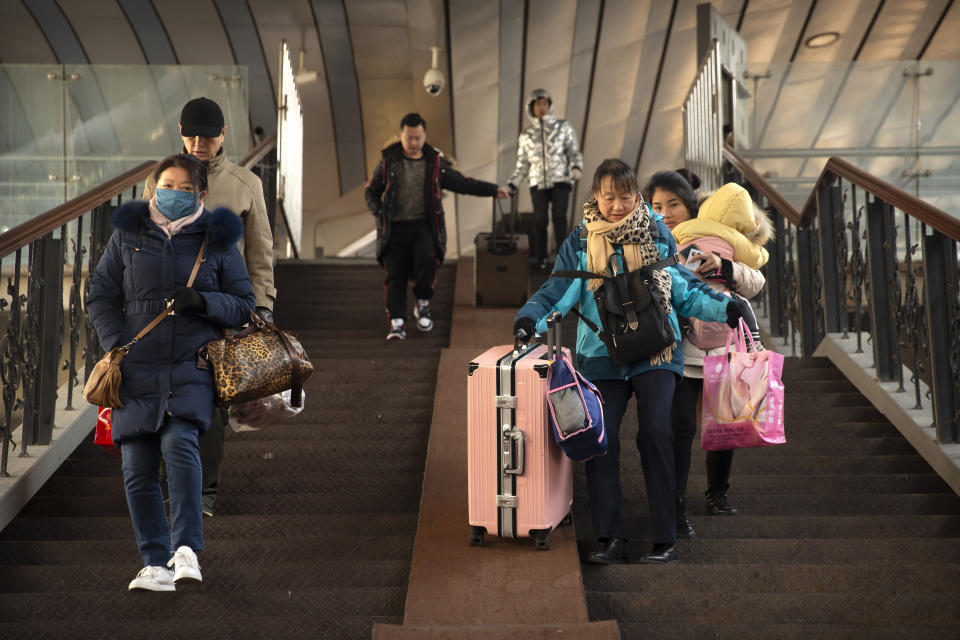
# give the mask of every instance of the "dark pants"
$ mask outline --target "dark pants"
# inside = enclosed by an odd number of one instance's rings
[[[216,500],[220,473],[224,452],[225,429],[229,421],[229,413],[227,409],[216,407],[213,413],[209,429],[199,438],[199,452],[202,470],[202,496],[205,507],[212,508]]]
[[[620,459],[620,429],[621,421],[631,395],[636,395],[639,427],[635,441],[640,452],[650,512],[653,544],[675,542],[676,476],[670,420],[671,404],[678,375],[667,370],[653,370],[635,376],[626,381],[595,381],[604,401],[603,412],[608,441],[608,453],[586,462],[586,476],[595,534],[598,539],[628,538],[624,517],[619,463]]]
[[[433,297],[437,267],[434,240],[429,221],[425,219],[420,221],[392,223],[389,242],[383,257],[383,264],[387,273],[385,280],[386,296],[386,304],[389,317],[405,319],[406,309],[406,291],[409,280],[414,280],[414,293],[417,298],[429,300]]]
[[[702,393],[703,379],[683,377],[677,384],[672,403],[672,425],[674,440],[675,463],[677,478],[677,497],[685,497],[691,461],[692,448],[698,426],[697,403]],[[711,493],[725,493],[728,488],[734,450],[706,451],[706,462],[708,485],[707,491]]]
[[[139,549],[145,566],[164,566],[172,556],[173,550],[186,545],[197,552],[203,549],[201,502],[201,474],[198,450],[199,428],[196,424],[167,415],[158,433],[126,439],[121,442],[122,472],[128,506]],[[170,501],[171,524],[168,525],[159,479],[159,465],[161,458],[165,461]]]
[[[552,206],[551,216],[554,228],[555,246],[559,248],[567,236],[567,211],[571,187],[570,183],[557,183],[550,189],[539,189],[531,187],[530,191],[534,210],[535,236],[534,256],[538,262],[545,260],[547,256],[547,242],[548,206]]]

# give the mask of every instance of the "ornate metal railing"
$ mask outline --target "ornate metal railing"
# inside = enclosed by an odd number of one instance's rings
[[[871,347],[877,379],[898,382],[898,392],[910,392],[914,409],[932,408],[938,440],[942,443],[960,442],[960,299],[958,295],[957,242],[960,238],[960,220],[841,159],[830,158],[801,211],[795,209],[728,145],[723,158],[741,174],[743,183],[753,190],[755,199],[772,214],[777,237],[770,245],[770,260],[766,266],[766,304],[772,335],[783,338],[796,356],[798,345],[802,355],[811,355],[828,333],[845,340],[855,333],[858,353],[864,350],[864,332]]]
[[[101,257],[110,234],[109,217],[127,193],[134,198],[138,187],[156,166],[156,162],[146,162],[94,189],[0,235],[0,259],[13,255],[13,266],[4,270],[7,298],[0,298],[0,306],[6,325],[0,345],[0,374],[4,408],[0,430],[0,475],[6,476],[11,439],[17,413],[23,415],[19,455],[27,458],[29,446],[50,444],[52,437],[61,371],[66,371],[66,408],[71,410],[80,399],[74,396],[74,387],[78,383],[80,366],[85,379],[101,354],[98,339],[83,310],[82,302],[90,283],[86,275],[92,271]],[[63,354],[65,323],[69,326],[68,353]],[[66,316],[63,300],[70,280]]]
[[[65,385],[65,410],[77,408],[85,402],[76,392],[76,387],[90,372],[102,353],[96,333],[87,318],[83,303],[90,286],[89,276],[99,262],[111,233],[109,221],[113,211],[126,198],[136,198],[138,187],[155,168],[157,162],[146,162],[83,194],[0,235],[0,257],[4,264],[2,276],[6,282],[6,297],[0,296],[0,318],[4,323],[0,340],[0,383],[2,387],[3,409],[0,425],[0,475],[6,476],[12,433],[22,418],[21,442],[13,444],[21,457],[28,457],[30,446],[49,444],[52,439],[59,389]],[[275,153],[276,137],[259,144],[240,164],[246,167],[257,165],[263,178],[268,206],[276,199],[275,177],[270,176],[270,154]]]

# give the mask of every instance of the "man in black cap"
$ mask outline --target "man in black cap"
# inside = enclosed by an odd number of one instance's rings
[[[226,207],[240,217],[244,225],[244,235],[238,246],[244,256],[255,295],[257,310],[264,319],[271,321],[276,293],[273,271],[273,238],[265,203],[261,181],[254,173],[229,161],[222,147],[226,129],[223,113],[217,103],[204,97],[188,101],[182,109],[179,126],[185,152],[193,155],[207,164],[208,178],[208,194],[203,206],[210,210],[219,207]],[[203,474],[203,513],[212,517],[223,454],[224,432],[229,416],[225,410],[217,409],[209,429],[200,439],[200,451]],[[156,183],[150,176],[145,185],[144,198],[149,200],[154,197]]]

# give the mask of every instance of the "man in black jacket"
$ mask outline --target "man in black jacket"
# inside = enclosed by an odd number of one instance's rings
[[[417,299],[413,313],[420,331],[430,331],[433,327],[429,303],[433,296],[437,268],[442,263],[446,246],[446,233],[442,200],[442,189],[468,195],[509,197],[507,188],[466,177],[454,170],[440,152],[426,143],[426,123],[418,113],[408,113],[401,121],[400,141],[383,149],[381,160],[367,183],[365,194],[366,204],[377,220],[377,259],[386,270],[387,310],[391,325],[387,340],[405,338],[406,292],[408,279],[414,281],[414,293]]]

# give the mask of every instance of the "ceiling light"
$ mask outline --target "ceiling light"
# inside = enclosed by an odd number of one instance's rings
[[[809,48],[820,48],[828,46],[834,43],[840,38],[840,33],[833,31],[824,32],[811,36],[804,41],[805,46]]]

